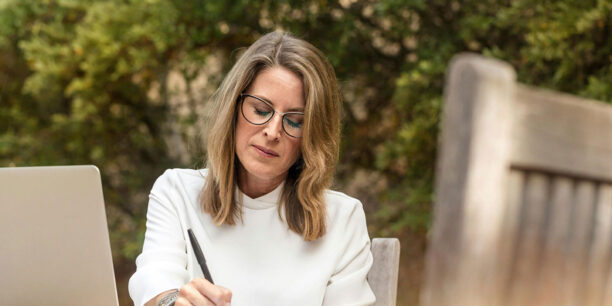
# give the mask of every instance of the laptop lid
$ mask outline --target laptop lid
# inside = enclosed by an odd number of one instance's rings
[[[0,168],[0,305],[118,305],[111,251],[99,170],[94,166],[57,166],[53,167],[34,167]]]

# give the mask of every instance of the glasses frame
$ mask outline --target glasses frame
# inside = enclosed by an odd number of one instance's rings
[[[304,116],[305,114],[302,112],[297,112],[293,111],[287,112],[282,112],[276,111],[272,105],[263,99],[254,95],[243,93],[239,94],[240,106],[240,112],[245,120],[251,124],[256,125],[264,125],[268,123],[277,114],[281,114],[281,125],[284,132],[289,136],[295,138],[302,138],[302,136],[294,136],[288,133],[285,127],[285,116],[288,114],[296,114]],[[272,111],[272,115],[263,123],[255,123],[249,120],[244,113],[244,108],[243,108],[245,97],[251,97],[260,101],[269,106]]]

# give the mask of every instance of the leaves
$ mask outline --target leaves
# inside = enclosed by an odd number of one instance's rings
[[[517,69],[518,81],[612,102],[612,19],[610,1],[480,1],[474,2],[431,0],[262,1],[139,0],[1,0],[0,5],[0,163],[4,165],[97,164],[102,170],[115,258],[130,260],[138,253],[144,227],[147,194],[154,179],[167,167],[191,167],[203,165],[206,112],[206,101],[243,49],[269,30],[286,29],[320,48],[336,69],[345,100],[345,110],[341,161],[338,171],[338,186],[351,189],[357,172],[372,173],[382,188],[360,191],[370,200],[366,205],[376,236],[408,231],[425,234],[429,223],[439,120],[446,67],[453,55],[467,51],[480,53],[510,62]]]

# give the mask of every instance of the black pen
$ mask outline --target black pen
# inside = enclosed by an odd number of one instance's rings
[[[196,258],[198,262],[201,267],[204,277],[211,283],[214,284],[212,277],[208,269],[204,255],[202,251],[196,238],[191,229],[188,229],[188,233],[192,247],[194,251]]]

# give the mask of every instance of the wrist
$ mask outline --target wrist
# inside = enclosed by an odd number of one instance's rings
[[[177,291],[173,291],[169,293],[168,293],[161,297],[161,298],[156,305],[159,306],[173,306],[177,298],[179,292]]]

